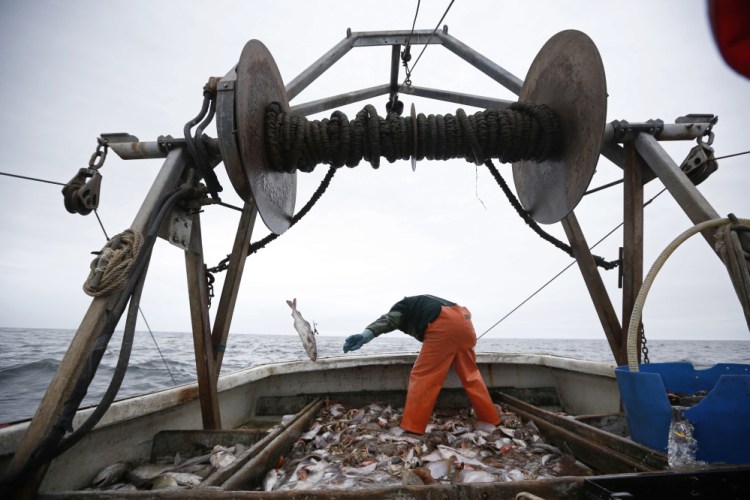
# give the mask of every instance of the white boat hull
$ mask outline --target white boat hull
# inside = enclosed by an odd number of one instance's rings
[[[415,355],[377,355],[328,358],[316,362],[304,361],[264,365],[247,369],[221,377],[218,384],[222,427],[227,429],[235,428],[247,423],[278,422],[283,410],[296,412],[314,395],[357,394],[405,393]],[[190,384],[154,393],[125,399],[113,404],[95,429],[72,448],[52,463],[41,486],[41,492],[54,492],[85,488],[104,466],[120,461],[136,462],[148,460],[154,435],[163,430],[202,429],[202,423],[197,384]],[[614,374],[614,365],[575,360],[552,356],[498,353],[482,353],[477,355],[478,364],[489,390],[504,388],[529,389],[554,389],[564,412],[577,415],[617,413],[619,409],[619,395]],[[0,455],[5,469],[28,425],[27,421],[0,429]],[[451,371],[444,384],[445,392],[462,388],[457,376]],[[84,421],[93,409],[83,409],[76,415],[74,427]]]

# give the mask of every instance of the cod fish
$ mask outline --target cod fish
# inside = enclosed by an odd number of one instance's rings
[[[296,307],[296,298],[291,301],[286,301],[292,310],[292,316],[294,320],[294,327],[300,336],[305,350],[312,361],[317,361],[317,349],[315,336],[318,332],[315,328],[311,327],[310,323],[303,318]]]
[[[130,467],[130,464],[126,462],[118,462],[107,467],[99,472],[92,482],[93,487],[102,488],[113,485],[120,482],[122,478],[126,475]]]
[[[236,457],[233,453],[234,449],[230,449],[219,445],[215,445],[211,452],[209,460],[212,466],[218,469],[226,467],[235,461]]]

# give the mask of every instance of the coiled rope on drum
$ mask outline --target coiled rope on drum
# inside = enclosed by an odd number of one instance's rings
[[[291,173],[297,171],[310,172],[319,164],[331,165],[329,175],[340,166],[355,167],[363,159],[378,169],[381,155],[391,162],[413,158],[436,160],[463,158],[478,165],[485,164],[519,215],[541,237],[572,256],[572,250],[569,246],[542,230],[523,208],[491,162],[491,158],[498,158],[502,163],[529,160],[540,162],[556,154],[560,148],[561,133],[559,121],[551,108],[543,104],[516,102],[502,110],[496,109],[480,111],[468,116],[460,107],[455,114],[403,117],[391,112],[384,118],[379,116],[372,105],[366,105],[351,122],[344,113],[335,110],[329,119],[311,121],[304,117],[283,112],[279,103],[272,103],[266,108],[265,125],[265,144],[271,168],[276,171]],[[594,256],[597,266],[612,270],[619,263],[609,262],[598,256]],[[252,245],[249,253],[256,251],[275,237],[270,235],[267,239]]]
[[[340,111],[333,112],[330,119],[314,120],[284,112],[278,103],[272,103],[266,109],[264,132],[266,149],[271,167],[275,171],[291,173],[297,170],[309,173],[319,164],[354,167],[363,159],[378,169],[381,155],[391,163],[413,157],[417,159],[444,160],[459,158],[478,164],[490,158],[497,158],[503,162],[527,160],[542,161],[559,152],[561,139],[560,124],[554,112],[547,105],[516,102],[506,108],[480,111],[468,116],[461,108],[453,115],[417,115],[416,119],[391,113],[384,118],[379,116],[372,105],[367,105],[351,121]]]

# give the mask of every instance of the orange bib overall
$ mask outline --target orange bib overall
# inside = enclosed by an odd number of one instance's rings
[[[451,307],[443,306],[440,314],[436,320],[428,324],[424,334],[423,345],[411,372],[407,395],[401,425],[404,430],[423,435],[438,396],[450,367],[454,368],[472,404],[478,420],[497,425],[501,422],[478,368],[474,349],[476,337],[469,310],[462,306],[456,305]]]

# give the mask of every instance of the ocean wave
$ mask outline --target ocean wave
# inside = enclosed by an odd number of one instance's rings
[[[0,344],[3,348],[0,364],[0,423],[21,420],[32,416],[55,373],[73,335],[71,330],[40,330],[0,328]],[[191,333],[155,333],[161,354],[148,333],[138,332],[127,372],[117,398],[125,398],[192,382],[196,379],[196,367]],[[299,337],[288,335],[231,335],[222,362],[222,375],[257,365],[308,359]],[[687,341],[648,339],[649,355],[652,362],[660,362],[690,360],[697,367],[707,367],[719,362],[750,363],[750,341]],[[517,339],[484,337],[477,342],[476,352],[510,352],[543,353],[601,362],[612,362],[613,358],[606,339]],[[100,367],[82,404],[89,405],[98,403],[108,386],[116,364],[120,346],[116,335],[102,359]],[[390,334],[379,337],[352,355],[418,353],[420,342],[401,334]],[[342,355],[343,337],[317,337],[319,359]]]
[[[31,417],[54,375],[59,365],[59,361],[51,358],[45,358],[38,360],[22,363],[17,363],[0,369],[0,422],[4,423]]]
[[[50,378],[55,372],[60,364],[59,360],[51,358],[46,358],[38,360],[14,364],[7,366],[0,367],[0,383],[12,383],[20,380],[33,379],[43,376],[44,373],[50,373]]]

